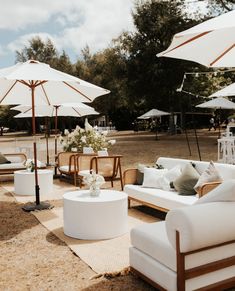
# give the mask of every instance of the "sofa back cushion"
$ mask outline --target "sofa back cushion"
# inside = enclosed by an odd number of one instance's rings
[[[181,165],[183,167],[190,161],[194,163],[195,165],[195,169],[200,173],[198,174],[202,174],[208,166],[210,162],[183,159],[173,158],[163,157],[159,157],[156,162],[157,164],[161,165],[165,168],[170,169],[177,165]],[[235,165],[218,163],[214,163],[215,166],[223,180],[231,179],[235,179]]]
[[[176,231],[180,232],[180,248],[181,252],[187,252],[206,247],[234,240],[235,238],[235,231],[231,231],[235,229],[235,202],[212,202],[210,203],[196,204],[189,206],[171,210],[167,213],[166,220],[166,229],[169,241],[175,249],[176,247]]]

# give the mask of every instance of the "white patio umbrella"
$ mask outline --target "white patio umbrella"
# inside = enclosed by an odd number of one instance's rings
[[[195,107],[203,108],[220,109],[235,109],[235,103],[227,99],[222,97],[218,97],[206,102],[200,104]],[[220,136],[220,121],[219,124],[219,138]]]
[[[159,117],[167,115],[170,115],[170,113],[156,109],[151,109],[151,110],[142,115],[137,118],[140,119],[145,119],[150,118]]]
[[[168,57],[193,61],[209,67],[234,67],[235,65],[235,9],[233,11],[226,13],[197,25],[187,30],[181,32],[174,35],[172,42],[166,50],[156,55],[159,57]]]
[[[91,102],[97,97],[109,93],[110,91],[97,86],[65,73],[59,71],[52,68],[48,65],[34,60],[30,60],[24,63],[19,63],[8,68],[0,69],[0,105],[21,104],[27,104],[31,103],[32,107],[32,130],[34,137],[36,132],[35,125],[35,105],[53,105],[71,102]],[[24,211],[31,211],[37,209],[46,209],[50,207],[50,203],[40,203],[40,199],[37,169],[37,155],[36,140],[34,140],[33,145],[34,150],[35,172],[35,188],[36,202],[32,204],[23,206]]]
[[[222,97],[231,96],[235,96],[235,83],[233,83],[225,87],[224,88],[217,91],[208,97]]]
[[[235,103],[227,99],[222,97],[219,97],[200,104],[195,107],[198,107],[203,108],[220,109],[235,109]]]
[[[55,157],[57,154],[57,145],[58,125],[58,116],[65,116],[80,117],[90,115],[97,115],[100,113],[96,111],[95,110],[95,109],[83,103],[64,103],[66,104],[56,105],[41,105],[35,106],[35,117],[55,117]],[[23,118],[32,117],[32,106],[30,105],[18,105],[16,106],[11,108],[11,110],[16,110],[22,112],[14,116],[16,118]],[[49,163],[48,144],[48,138],[47,141],[47,164]]]
[[[151,109],[151,110],[142,115],[136,118],[139,119],[145,119],[159,117],[163,116],[170,115],[170,113],[156,109]],[[158,139],[158,135],[157,130],[156,128],[156,140]]]

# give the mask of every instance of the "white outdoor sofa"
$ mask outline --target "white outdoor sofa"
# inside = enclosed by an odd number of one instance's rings
[[[141,277],[159,290],[177,291],[200,290],[224,290],[228,288],[235,287],[235,180],[228,180],[206,195],[199,199],[196,204],[171,210],[167,213],[166,220],[161,222],[143,224],[131,230],[131,246],[129,250],[130,262],[131,271]],[[230,190],[230,197],[218,201],[218,195],[225,194]],[[216,192],[217,199],[211,202],[204,201],[212,196]]]
[[[27,159],[26,155],[23,153],[12,153],[8,154],[4,154],[4,155],[8,161],[12,162],[10,163],[8,163],[0,164],[0,175],[12,174],[15,172],[13,171],[21,170],[26,168],[24,164]]]
[[[179,207],[192,205],[196,201],[198,200],[198,197],[203,195],[211,190],[220,184],[222,182],[213,182],[203,185],[199,194],[200,195],[192,195],[186,196],[180,195],[174,190],[167,191],[165,190],[153,188],[146,188],[141,185],[136,185],[137,177],[137,169],[127,169],[123,174],[124,187],[124,191],[128,196],[129,208],[132,200],[156,209],[166,212]],[[189,160],[183,159],[163,157],[159,157],[156,162],[158,165],[162,165],[165,169],[170,169],[178,165],[185,165],[191,161],[196,165],[195,167],[198,172],[201,173],[206,169],[210,162]],[[223,180],[235,179],[235,165],[228,164],[214,163],[220,174]]]

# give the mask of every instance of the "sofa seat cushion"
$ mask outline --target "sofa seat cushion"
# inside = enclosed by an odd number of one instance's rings
[[[133,246],[158,261],[162,264],[174,271],[176,271],[176,264],[175,255],[176,257],[175,251],[168,239],[165,226],[165,222],[159,222],[144,224],[132,229],[130,234],[132,247]]]
[[[69,166],[65,166],[67,165],[63,166],[62,166],[58,168],[60,170],[58,171],[69,173]],[[75,171],[74,170],[74,166],[71,166],[70,171],[71,172]]]
[[[143,224],[132,229],[130,234],[132,246],[149,256],[171,270],[176,272],[176,252],[172,245],[169,241],[167,234],[165,224],[165,220],[161,222],[149,223]],[[193,268],[198,266],[234,256],[235,250],[235,243],[226,245],[203,251],[186,256],[185,263],[186,269]]]
[[[150,188],[145,188],[141,186],[128,184],[124,188],[124,192],[130,197],[148,203],[167,209],[172,209],[188,205],[192,205],[193,203],[197,201],[198,198],[194,195],[187,196],[179,195],[178,194],[175,190],[166,191],[166,190]]]
[[[25,167],[24,163],[12,163],[8,164],[0,164],[0,170],[8,170],[9,168],[9,170],[13,169],[11,170],[18,169],[24,169]]]

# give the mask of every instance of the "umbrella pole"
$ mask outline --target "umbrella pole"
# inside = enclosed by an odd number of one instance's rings
[[[184,130],[187,143],[189,152],[189,155],[192,156],[191,148],[190,145],[188,135],[186,126],[185,125],[185,130]]]
[[[59,106],[57,105],[53,107],[55,107],[55,172],[54,174],[56,178],[57,176],[57,168],[56,164],[57,160],[57,139],[58,123],[58,110]]]
[[[35,168],[34,172],[35,176],[35,191],[36,201],[35,203],[31,203],[25,204],[22,208],[23,210],[28,212],[30,211],[47,209],[51,208],[51,205],[48,203],[44,202],[40,203],[40,188],[38,182],[38,178],[37,159],[37,154],[36,135],[36,130],[35,113],[34,94],[35,89],[35,85],[32,83],[30,87],[31,88],[32,96],[32,130],[33,138],[34,160]]]
[[[49,158],[49,152],[48,137],[49,137],[48,130],[48,117],[45,117],[46,125],[46,145],[47,159],[47,165],[48,167],[50,163]]]

